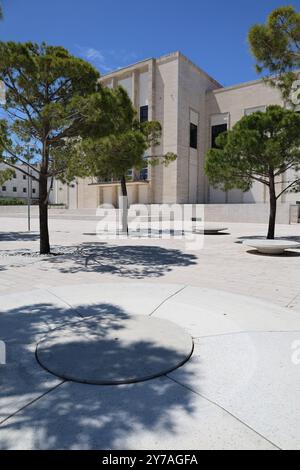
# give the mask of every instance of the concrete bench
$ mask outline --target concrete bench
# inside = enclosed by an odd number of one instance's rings
[[[286,240],[245,240],[244,245],[254,248],[259,252],[265,254],[272,254],[277,255],[284,254],[285,250],[292,249],[300,249],[300,245],[299,243]]]
[[[229,228],[220,226],[208,224],[203,224],[203,220],[200,218],[193,218],[190,220],[194,223],[197,222],[202,224],[197,228],[198,227],[194,225],[193,227],[193,231],[200,234],[209,235],[216,235],[228,230],[228,229]]]

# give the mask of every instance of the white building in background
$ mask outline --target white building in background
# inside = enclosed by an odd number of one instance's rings
[[[29,177],[17,169],[14,176],[9,180],[0,185],[0,199],[27,199],[29,194],[33,201],[38,200],[39,196],[39,187],[38,182]],[[24,167],[24,171],[28,172],[28,167],[25,165],[18,165],[21,171]],[[1,162],[0,169],[6,169],[9,167]]]
[[[30,177],[21,170],[23,170],[27,173],[29,172],[34,175],[34,170],[28,169],[27,165],[17,165],[17,169],[12,177],[1,185],[0,186],[0,199],[16,199],[28,202],[28,196],[33,204],[38,202],[39,198],[39,185],[38,181]],[[68,191],[66,186],[55,180],[54,180],[49,191],[49,200],[50,204],[55,204],[60,199],[64,199],[63,196],[59,197],[59,191],[62,191],[66,196],[72,191]],[[0,163],[0,170],[9,168],[4,163]],[[62,202],[62,204],[68,205],[68,199],[66,202]],[[36,173],[35,177],[38,177],[38,173]]]
[[[116,71],[102,77],[101,81],[104,86],[111,87],[123,86],[129,94],[141,120],[158,120],[162,125],[162,136],[160,148],[149,150],[149,154],[164,154],[171,151],[179,157],[167,167],[161,165],[153,167],[146,167],[141,172],[133,170],[129,173],[128,190],[130,203],[156,204],[160,203],[199,204],[228,204],[261,203],[269,201],[264,185],[257,183],[247,194],[235,189],[226,193],[211,187],[204,173],[205,154],[210,147],[215,144],[216,137],[219,133],[229,129],[246,114],[259,110],[263,110],[270,104],[283,104],[279,91],[268,86],[260,80],[224,88],[218,82],[180,53],[176,52],[157,59],[149,59]],[[69,203],[72,208],[95,208],[104,203],[110,203],[117,207],[120,190],[119,181],[99,181],[87,180],[79,180],[67,189],[61,186],[56,191],[58,202]],[[300,197],[294,194],[286,194],[281,198],[281,202],[296,202]]]
[[[149,155],[161,155],[171,151],[179,157],[167,167],[161,165],[153,167],[146,165],[142,172],[132,169],[128,176],[129,204],[167,204],[171,203],[186,204],[248,204],[269,202],[266,188],[257,182],[247,194],[235,189],[225,193],[211,187],[204,173],[205,155],[208,149],[215,144],[215,140],[218,134],[230,128],[245,115],[260,110],[271,104],[283,105],[280,93],[260,80],[224,88],[218,82],[180,53],[176,52],[157,59],[149,59],[116,71],[102,77],[102,85],[113,88],[121,85],[126,89],[138,113],[140,120],[158,120],[162,126],[161,146],[149,150]],[[68,186],[55,181],[50,195],[52,202],[61,203],[72,209],[96,208],[107,202],[117,207],[120,190],[119,181],[80,179]],[[19,174],[16,182],[12,180],[4,185],[5,189],[0,195],[22,197],[26,196],[26,180]],[[280,203],[294,203],[300,199],[300,194],[283,194]],[[285,181],[278,183],[284,186]],[[39,190],[33,185],[35,191]]]

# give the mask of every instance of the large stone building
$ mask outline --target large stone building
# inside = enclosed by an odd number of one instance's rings
[[[150,204],[167,203],[192,204],[258,203],[267,202],[267,195],[265,187],[257,182],[248,194],[234,189],[226,193],[210,187],[204,172],[205,153],[214,143],[216,136],[221,132],[231,127],[243,116],[257,110],[263,110],[270,104],[283,104],[280,94],[277,90],[268,86],[260,80],[224,88],[215,80],[180,53],[176,52],[158,59],[149,59],[116,71],[101,78],[103,85],[109,87],[123,86],[131,98],[141,120],[157,120],[161,122],[163,131],[160,148],[154,149],[157,155],[173,152],[179,157],[167,167],[161,165],[153,167],[149,166],[138,172],[133,169],[128,176],[129,202]],[[95,208],[104,203],[111,203],[117,207],[120,188],[118,181],[100,181],[80,180],[66,191],[57,187],[58,202],[69,202],[69,207],[88,208]],[[285,194],[280,202],[294,202],[300,197],[292,194]],[[149,149],[149,155],[154,153]]]

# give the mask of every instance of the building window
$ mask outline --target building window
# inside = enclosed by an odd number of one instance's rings
[[[133,181],[134,177],[134,173],[133,169],[129,169],[131,170],[128,170],[127,175],[127,180],[129,181]]]
[[[5,192],[6,190],[6,186],[2,186],[2,191]]]
[[[148,168],[148,163],[149,157],[146,153],[143,158],[144,162],[145,162],[145,166],[141,168],[141,169],[137,175],[137,179],[140,181],[147,181],[149,177]]]
[[[227,131],[227,124],[221,124],[217,125],[213,125],[211,128],[211,147],[214,148],[218,148],[217,143],[216,145],[216,140],[219,135]]]
[[[140,122],[147,122],[148,120],[148,106],[144,106],[140,107]]]
[[[198,126],[192,123],[190,123],[190,147],[194,149],[197,149],[198,147]]]
[[[143,168],[140,172],[139,180],[140,179],[142,181],[147,181],[148,179],[148,167]]]
[[[16,179],[17,177],[16,173],[14,173],[13,178]]]
[[[192,109],[190,109],[190,148],[197,149],[198,147],[198,130],[199,116],[198,112],[197,112]]]
[[[34,194],[36,193],[36,189],[34,187],[32,190],[33,195]]]
[[[23,193],[27,193],[27,188],[23,188]]]
[[[23,180],[26,180],[26,175],[23,174]]]
[[[17,192],[17,188],[15,187],[13,187],[13,192]]]

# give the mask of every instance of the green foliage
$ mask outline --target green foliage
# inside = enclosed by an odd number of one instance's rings
[[[300,170],[300,115],[295,112],[276,106],[269,106],[265,113],[259,112],[243,118],[228,132],[220,135],[217,139],[218,148],[212,149],[208,152],[205,167],[206,172],[212,185],[226,190],[237,188],[247,192],[256,181],[268,186],[270,201],[270,209],[269,226],[267,239],[275,239],[275,229],[277,201],[286,191],[300,191],[300,175],[296,173]],[[291,180],[285,181],[283,175],[288,175]]]
[[[92,117],[87,113],[92,113],[92,95],[97,93],[99,74],[92,65],[71,55],[68,51],[61,47],[48,46],[44,43],[40,45],[31,43],[0,42],[0,79],[6,86],[6,101],[3,107],[5,114],[5,119],[0,122],[0,160],[13,169],[17,168],[17,163],[27,164],[28,171],[22,170],[26,175],[31,170],[33,174],[32,178],[39,181],[40,223],[40,253],[45,254],[50,252],[48,225],[48,209],[49,189],[48,180],[57,177],[63,178],[68,174],[70,162],[64,152],[67,141],[69,150],[72,144],[77,145],[77,139],[85,136],[88,129],[86,121]],[[72,159],[72,174],[79,175],[81,165]]]
[[[9,42],[0,44],[0,79],[5,83],[7,92],[4,108],[8,117],[0,122],[0,160],[13,168],[19,163],[33,162],[39,165],[39,171],[33,171],[37,180],[42,173],[47,178],[58,178],[64,181],[70,181],[76,177],[89,175],[105,177],[109,174],[119,178],[132,167],[140,168],[144,166],[143,156],[148,148],[158,146],[161,135],[161,125],[157,122],[138,123],[136,112],[125,90],[120,87],[115,90],[102,87],[98,82],[99,74],[91,65],[71,55],[64,48],[30,43],[22,44]],[[175,157],[169,154],[165,157],[154,157],[167,165]]]
[[[76,153],[73,146],[69,157],[81,162],[81,176],[96,176],[102,178],[112,178],[121,180],[131,168],[140,169],[145,166],[145,154],[159,145],[162,131],[160,123],[155,121],[141,123],[137,120],[136,112],[128,95],[124,89],[120,87],[114,90],[101,87],[97,95],[93,96],[92,108],[96,110],[88,122],[90,136],[77,140]],[[166,165],[177,158],[174,154],[169,153],[163,156],[149,156],[147,162],[153,165],[162,163]],[[72,179],[71,170],[67,178]]]
[[[0,162],[4,162],[10,168],[17,169],[17,163],[27,164],[28,170],[21,170],[26,174],[32,170],[32,178],[39,181],[41,253],[48,253],[50,249],[47,220],[47,210],[49,194],[48,181],[55,178],[68,182],[76,177],[91,176],[114,176],[123,180],[130,167],[142,168],[145,163],[143,158],[147,148],[158,146],[161,134],[160,124],[156,122],[139,124],[136,113],[126,92],[121,88],[110,90],[99,85],[99,74],[91,64],[74,57],[62,47],[49,46],[45,44],[0,42],[0,79],[6,86],[6,102],[3,108],[7,116],[0,123]],[[162,163],[168,164],[173,156],[160,157]]]
[[[74,57],[61,47],[47,46],[44,42],[41,46],[31,43],[22,44],[10,42],[6,43],[1,42],[0,47],[0,78],[6,86],[6,102],[3,107],[6,114],[6,120],[1,122],[0,129],[0,159],[13,167],[18,163],[23,163],[33,159],[41,165],[41,171],[49,177],[61,174],[67,170],[67,161],[62,158],[64,165],[58,164],[52,154],[54,148],[56,159],[60,155],[59,150],[63,148],[65,139],[76,137],[86,130],[85,123],[86,116],[84,112],[88,109],[86,102],[90,100],[90,95],[96,92],[99,73],[89,64],[80,59]]]
[[[15,198],[0,198],[0,206],[15,206],[25,205],[28,203],[24,200],[23,200]]]
[[[129,130],[123,133],[115,134],[96,140],[90,139],[83,141],[83,149],[86,154],[86,158],[88,174],[101,177],[113,177],[119,180],[131,167],[140,167],[143,153],[147,150],[146,140],[140,131]]]
[[[253,54],[257,62],[256,66],[258,74],[266,70],[269,77],[269,81],[271,85],[279,87],[285,99],[289,98],[292,84],[298,77],[296,70],[300,68],[300,13],[296,12],[292,6],[284,6],[273,11],[268,17],[265,25],[255,25],[250,29],[248,37],[252,54]],[[275,78],[271,78],[274,74]]]
[[[292,111],[276,106],[269,106],[265,113],[259,112],[244,117],[228,132],[220,135],[217,139],[218,148],[209,150],[206,159],[205,170],[212,185],[226,190],[237,188],[247,192],[256,180],[268,186],[270,185],[270,175],[278,178],[289,170],[300,171],[300,115]],[[282,183],[278,182],[279,188],[275,195],[278,199],[285,191],[300,191],[300,177],[295,174],[294,178],[287,182],[286,187],[282,189]]]
[[[8,169],[4,169],[0,170],[0,185],[4,184],[5,182],[9,180],[14,176],[15,172],[11,169],[7,168]]]

